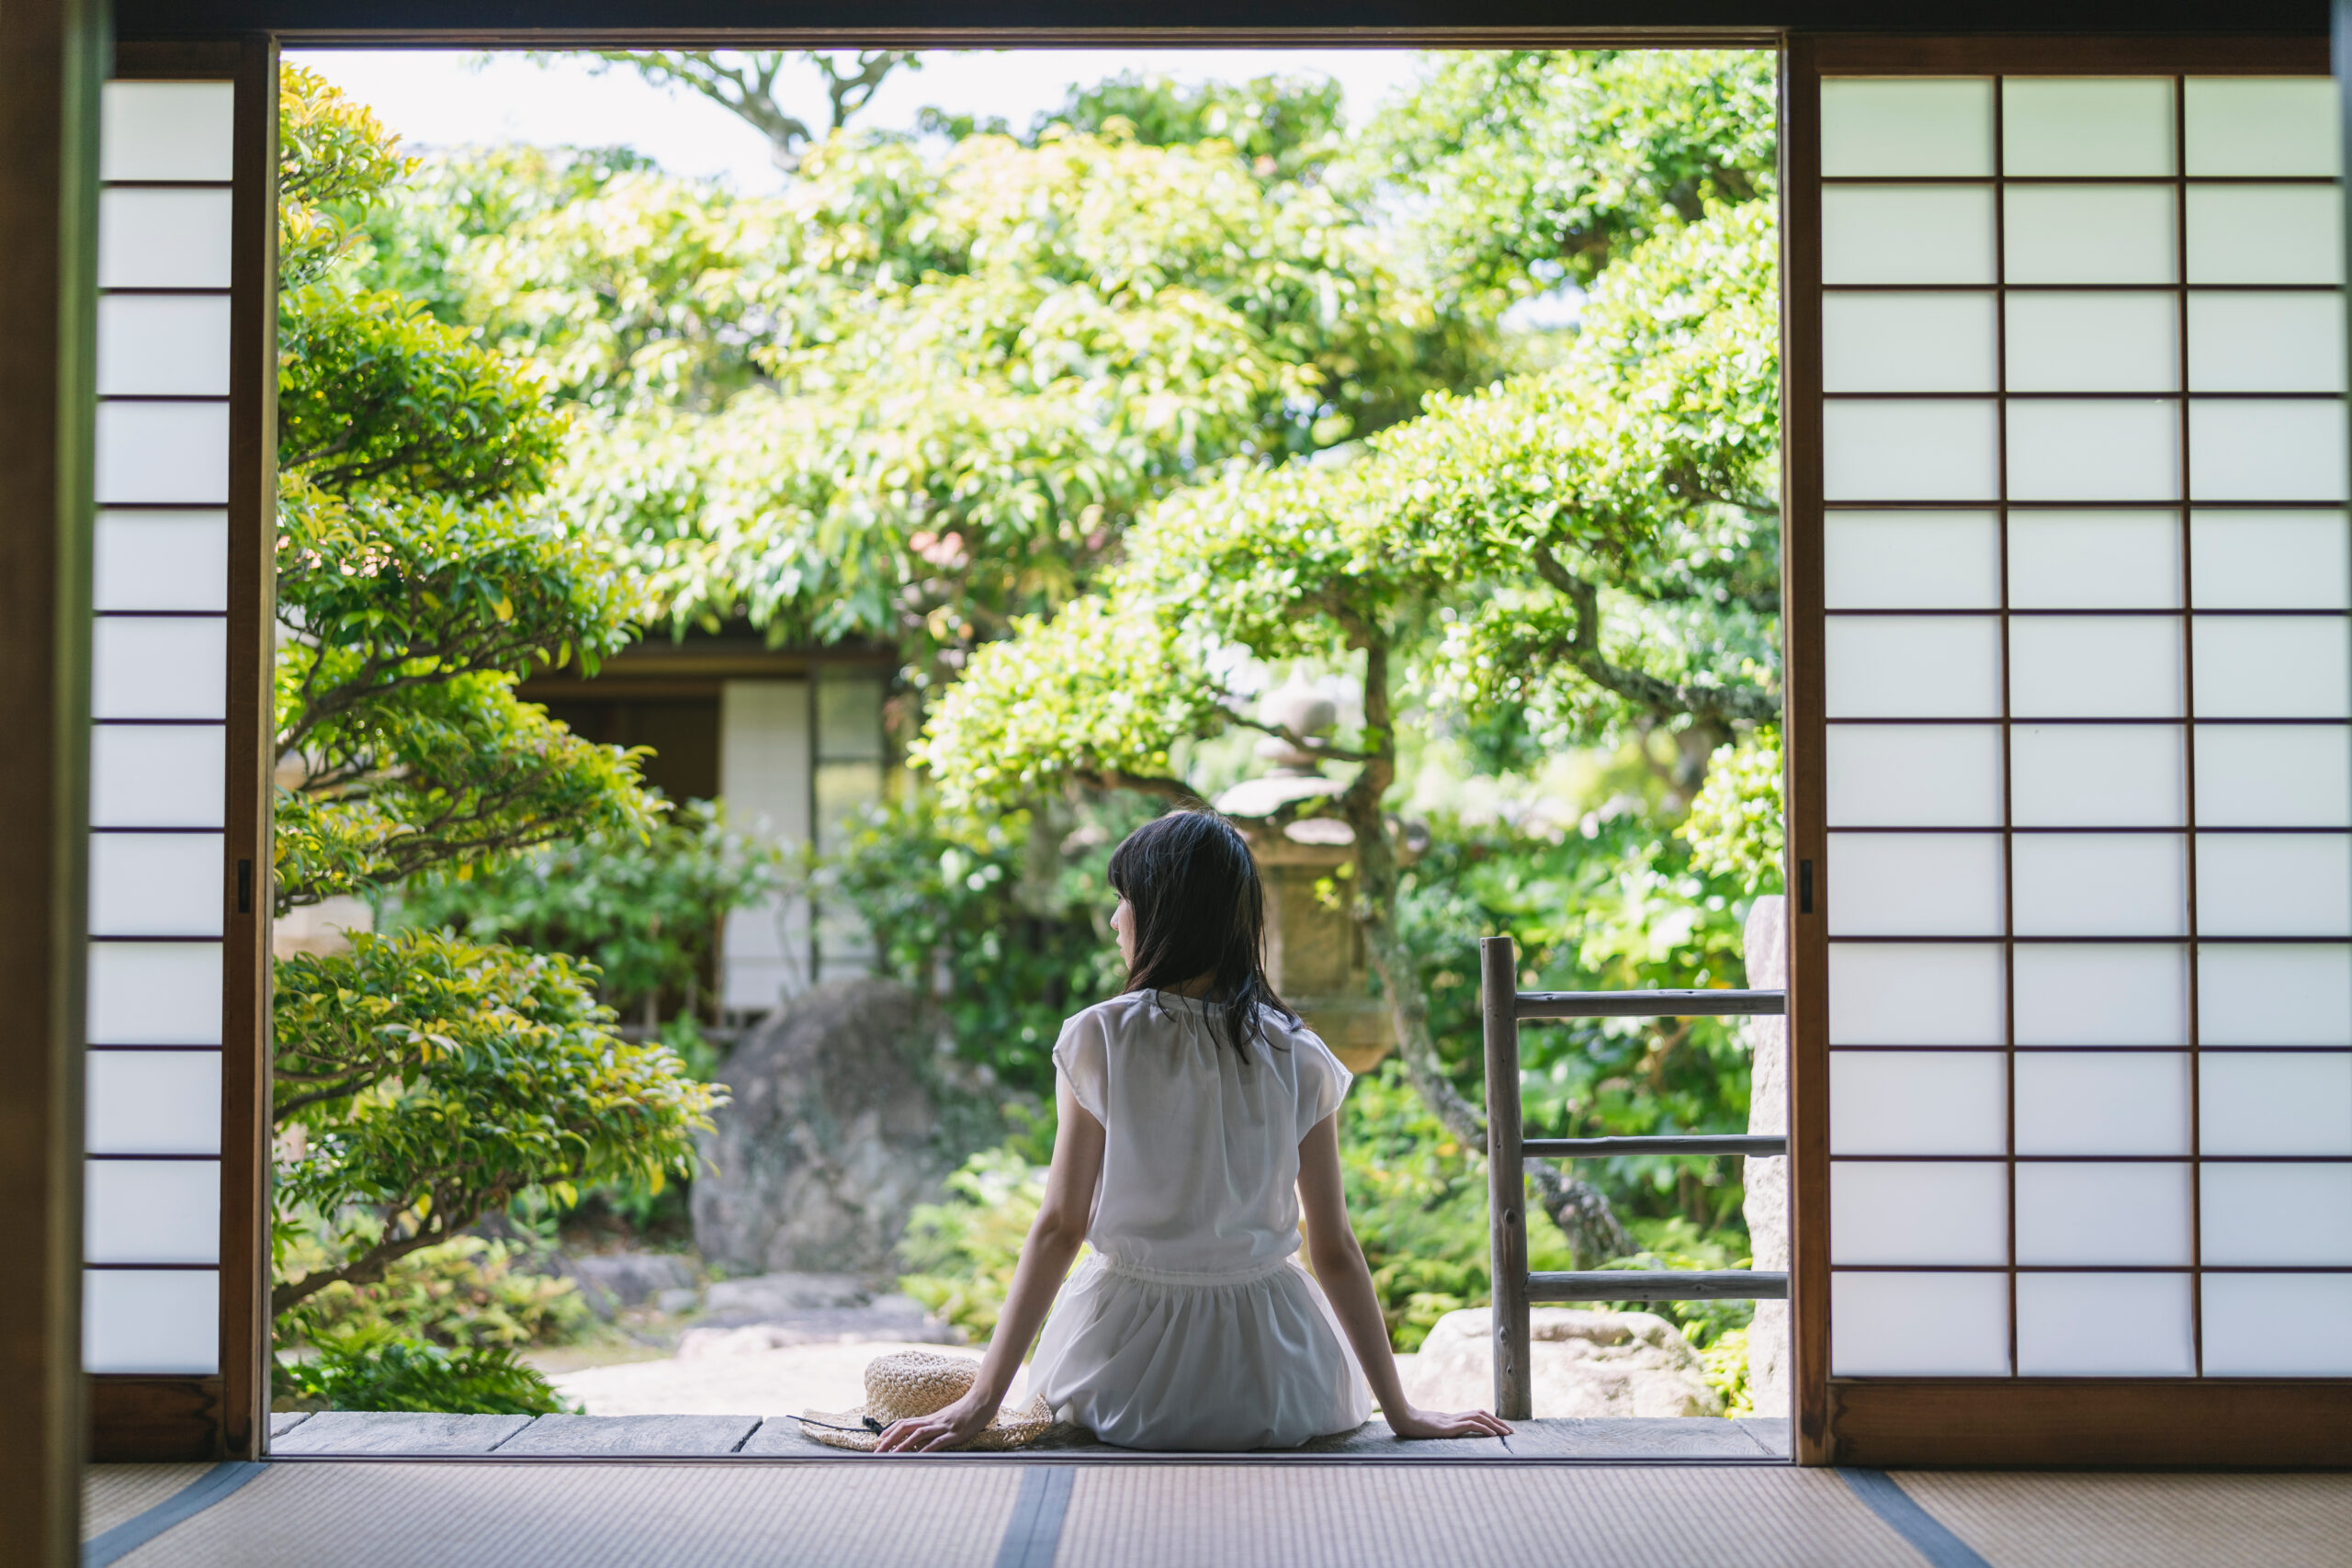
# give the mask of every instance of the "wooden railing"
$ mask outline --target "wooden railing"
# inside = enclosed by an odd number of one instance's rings
[[[1480,942],[1489,1160],[1496,1415],[1523,1420],[1532,1415],[1531,1303],[1536,1302],[1784,1299],[1789,1287],[1786,1272],[1749,1270],[1600,1270],[1530,1272],[1528,1265],[1523,1160],[1532,1156],[1565,1160],[1633,1155],[1771,1156],[1786,1154],[1787,1139],[1780,1134],[1687,1134],[1566,1139],[1524,1139],[1520,1095],[1519,1026],[1525,1021],[1610,1017],[1779,1016],[1786,1011],[1785,992],[1728,989],[1602,992],[1523,992],[1517,990],[1517,953],[1513,939],[1499,936]]]

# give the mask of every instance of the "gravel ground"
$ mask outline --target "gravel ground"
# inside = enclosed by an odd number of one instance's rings
[[[844,1411],[863,1402],[863,1372],[874,1358],[899,1350],[970,1355],[933,1344],[860,1341],[803,1346],[685,1360],[673,1359],[594,1367],[551,1377],[554,1387],[594,1416],[667,1414],[788,1416],[810,1409]],[[1016,1399],[1023,1380],[1015,1378]]]

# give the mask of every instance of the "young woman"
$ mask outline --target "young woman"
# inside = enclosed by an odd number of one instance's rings
[[[1351,1076],[1272,991],[1262,972],[1262,892],[1247,846],[1232,825],[1208,811],[1182,811],[1142,827],[1114,852],[1108,875],[1121,900],[1113,919],[1130,977],[1125,993],[1069,1020],[1055,1048],[1059,1127],[1041,1212],[1026,1241],[997,1330],[969,1393],[931,1416],[893,1424],[877,1446],[882,1452],[951,1449],[972,1440],[992,1419],[1042,1322],[1029,1387],[1061,1415],[1113,1444],[1146,1450],[1234,1450],[1286,1447],[1361,1426],[1374,1395],[1400,1438],[1506,1436],[1510,1429],[1492,1415],[1423,1412],[1406,1401],[1367,1267],[1346,1215],[1334,1122]],[[1296,1266],[1302,1199],[1313,1278]],[[1082,1240],[1095,1252],[1064,1284]]]

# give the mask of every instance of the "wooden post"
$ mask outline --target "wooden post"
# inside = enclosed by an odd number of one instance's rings
[[[1532,1418],[1531,1329],[1523,1168],[1515,942],[1504,935],[1481,940],[1487,1112],[1488,1134],[1495,1414],[1510,1421]]]
[[[0,7],[0,995],[8,998],[9,1028],[0,1041],[0,1231],[8,1261],[0,1273],[0,1384],[7,1404],[0,1432],[0,1561],[15,1568],[65,1568],[78,1561],[78,1476],[84,1438],[80,1361],[83,970],[88,728],[89,563],[97,100],[107,41],[106,7],[78,0],[29,0]]]

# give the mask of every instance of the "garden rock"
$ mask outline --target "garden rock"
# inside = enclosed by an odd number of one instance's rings
[[[871,1302],[875,1292],[863,1280],[854,1275],[780,1272],[716,1282],[710,1287],[706,1299],[708,1323],[741,1324],[815,1309],[859,1308]]]
[[[1721,1398],[1706,1382],[1701,1359],[1672,1324],[1657,1314],[1540,1307],[1532,1310],[1532,1415],[1544,1417],[1706,1416],[1722,1415]],[[1448,1313],[1434,1325],[1418,1355],[1399,1364],[1407,1396],[1419,1406],[1440,1410],[1491,1409],[1495,1401],[1490,1312],[1482,1308]]]
[[[666,1292],[685,1292],[691,1303],[697,1278],[691,1260],[677,1254],[618,1252],[571,1256],[562,1261],[558,1271],[573,1280],[580,1293],[600,1318],[610,1320],[616,1307],[636,1307],[656,1300]]]
[[[695,1182],[692,1207],[696,1243],[710,1263],[737,1271],[803,1271],[878,1277],[893,1272],[890,1257],[915,1203],[932,1199],[960,1154],[942,1134],[944,1119],[912,992],[893,981],[861,979],[820,984],[786,1003],[773,1019],[738,1044],[718,1076],[733,1091],[700,1147],[712,1168]]]

